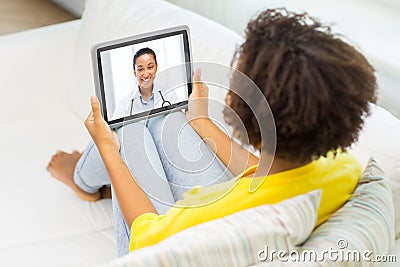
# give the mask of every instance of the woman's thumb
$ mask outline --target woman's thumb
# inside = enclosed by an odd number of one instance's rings
[[[196,82],[200,82],[201,80],[201,69],[196,69],[194,72],[193,77],[193,81]]]
[[[100,105],[98,98],[95,96],[91,96],[90,101],[91,99],[91,105],[94,117],[96,118],[100,116],[101,118]]]

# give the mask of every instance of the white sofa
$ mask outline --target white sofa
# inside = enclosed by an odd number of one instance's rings
[[[89,266],[107,263],[116,257],[111,205],[110,200],[103,200],[93,203],[82,201],[63,185],[52,179],[46,171],[46,166],[52,154],[58,149],[83,149],[89,138],[83,126],[83,120],[89,109],[89,95],[94,94],[92,79],[89,49],[93,43],[162,28],[178,24],[187,24],[191,28],[194,60],[228,64],[235,48],[242,40],[237,34],[211,21],[162,1],[156,0],[143,1],[131,0],[88,0],[82,20],[75,21],[15,34],[0,37],[0,102],[1,160],[0,177],[2,184],[0,195],[1,220],[0,225],[0,266]],[[398,137],[400,130],[400,121],[380,107],[375,107],[357,144],[353,150],[364,166],[370,155],[375,157],[391,180],[396,214],[396,234],[400,233],[400,141]],[[400,262],[400,240],[397,240],[390,254],[396,254]],[[223,95],[216,93],[213,97],[223,100]]]

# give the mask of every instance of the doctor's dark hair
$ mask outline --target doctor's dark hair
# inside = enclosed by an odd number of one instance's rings
[[[151,49],[147,47],[140,49],[134,54],[133,59],[133,68],[135,68],[135,64],[138,57],[140,57],[140,56],[145,54],[149,54],[153,55],[156,66],[157,64],[157,60],[155,52]]]
[[[332,33],[330,27],[324,26],[318,21],[306,14],[296,14],[283,9],[265,10],[247,24],[246,39],[236,52],[232,64],[237,63],[236,68],[255,82],[265,97],[271,109],[275,121],[277,142],[275,153],[276,157],[299,163],[305,163],[326,155],[329,151],[344,150],[357,140],[365,118],[370,112],[370,102],[376,102],[376,90],[377,86],[373,68],[361,53]],[[227,106],[224,110],[224,118],[233,128],[234,136],[245,143],[248,135],[248,143],[268,153],[274,152],[274,146],[261,140],[259,127],[254,112],[268,119],[263,100],[255,96],[241,84],[239,75],[232,74],[231,89],[227,95]],[[245,96],[244,99],[251,99],[247,104],[238,95]],[[245,130],[240,129],[241,123],[245,125]]]

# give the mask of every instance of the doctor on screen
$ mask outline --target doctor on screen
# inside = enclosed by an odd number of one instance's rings
[[[154,82],[157,70],[157,61],[155,52],[147,47],[137,51],[133,57],[133,64],[134,74],[137,79],[138,85],[138,91],[132,93],[120,101],[115,110],[113,115],[113,119],[116,119],[132,115],[138,113],[154,109],[155,108],[164,107],[178,102],[177,95],[173,92],[167,92],[158,87]]]

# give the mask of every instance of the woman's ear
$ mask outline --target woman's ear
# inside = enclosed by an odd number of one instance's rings
[[[136,71],[137,70],[133,69],[134,76],[137,77],[136,72]]]

